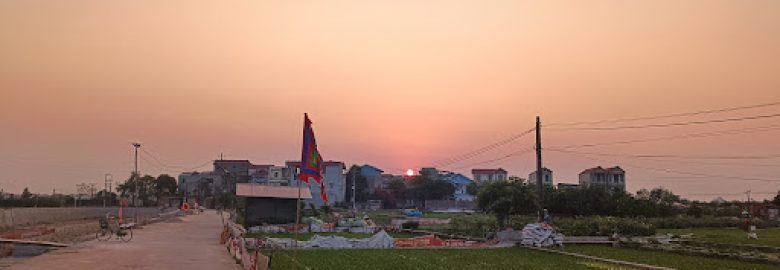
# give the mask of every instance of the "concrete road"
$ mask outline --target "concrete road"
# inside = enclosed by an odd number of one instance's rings
[[[219,235],[222,229],[221,217],[213,211],[208,211],[204,214],[187,216],[145,226],[141,229],[134,230],[134,237],[131,242],[126,243],[113,239],[107,242],[91,241],[79,244],[68,248],[64,248],[22,261],[7,268],[12,270],[29,269],[63,270],[104,269],[116,270],[129,269],[166,269],[183,270],[206,269],[212,270],[228,269],[232,270],[241,269],[230,256],[223,245],[219,245]]]

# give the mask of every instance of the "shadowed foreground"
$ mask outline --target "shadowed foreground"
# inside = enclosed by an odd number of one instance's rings
[[[224,247],[218,243],[222,225],[220,216],[211,211],[204,214],[184,217],[180,219],[175,218],[164,222],[148,225],[141,229],[134,231],[134,237],[131,242],[126,243],[113,239],[107,242],[90,241],[69,248],[65,248],[25,260],[8,268],[13,270],[28,269],[45,269],[49,270],[66,269],[109,269],[113,270],[134,269],[239,269]]]

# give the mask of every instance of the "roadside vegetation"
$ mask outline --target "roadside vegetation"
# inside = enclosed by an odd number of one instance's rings
[[[320,232],[316,233],[300,233],[296,235],[295,233],[248,233],[244,236],[247,238],[261,238],[265,237],[278,238],[288,238],[295,239],[301,241],[307,241],[316,234],[322,236],[338,236],[346,238],[353,239],[367,238],[372,236],[372,234],[349,233],[343,232]],[[415,236],[408,233],[388,233],[394,238],[410,238]]]
[[[526,249],[512,248],[510,249],[428,249],[406,250],[402,249],[390,250],[299,250],[297,256],[299,262],[296,268],[300,269],[335,270],[366,269],[382,270],[413,269],[440,270],[469,269],[565,269],[573,270],[580,269],[615,269],[609,266],[577,258]],[[272,269],[293,269],[293,251],[277,251],[272,254],[271,265]]]
[[[661,251],[652,251],[636,249],[591,245],[570,245],[563,248],[564,251],[606,258],[621,260],[685,270],[747,269],[763,270],[778,269],[779,267],[775,265],[738,261],[738,260],[714,258],[700,256],[684,255]]]
[[[745,231],[737,228],[689,228],[687,229],[667,229],[659,230],[659,233],[663,234],[670,233],[676,235],[681,235],[692,234],[694,239],[709,242],[727,244],[752,245],[760,245],[780,247],[780,228],[775,228],[761,229],[757,230],[758,239],[747,239]]]

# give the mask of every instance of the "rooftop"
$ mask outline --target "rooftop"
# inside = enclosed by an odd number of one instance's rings
[[[293,199],[297,199],[299,190],[297,187],[281,186],[272,186],[249,183],[236,183],[236,195],[240,197],[255,197],[272,198]],[[312,199],[309,188],[300,189],[301,199]]]
[[[252,165],[250,161],[248,160],[214,160],[214,164],[233,164],[250,165],[250,166]]]
[[[592,168],[590,168],[583,171],[579,174],[597,173],[602,172],[600,173],[615,172],[624,172],[624,170],[618,166],[606,168],[604,168],[600,166]]]
[[[507,173],[507,171],[501,168],[496,168],[498,169],[472,169],[472,173],[475,174],[484,174],[503,173]]]

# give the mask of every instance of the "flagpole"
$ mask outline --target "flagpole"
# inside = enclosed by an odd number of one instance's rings
[[[297,265],[297,258],[299,227],[300,220],[300,216],[301,208],[300,210],[301,194],[301,183],[299,178],[298,181],[297,189],[296,214],[296,221],[294,229],[294,234],[293,261],[293,269],[296,269]]]

